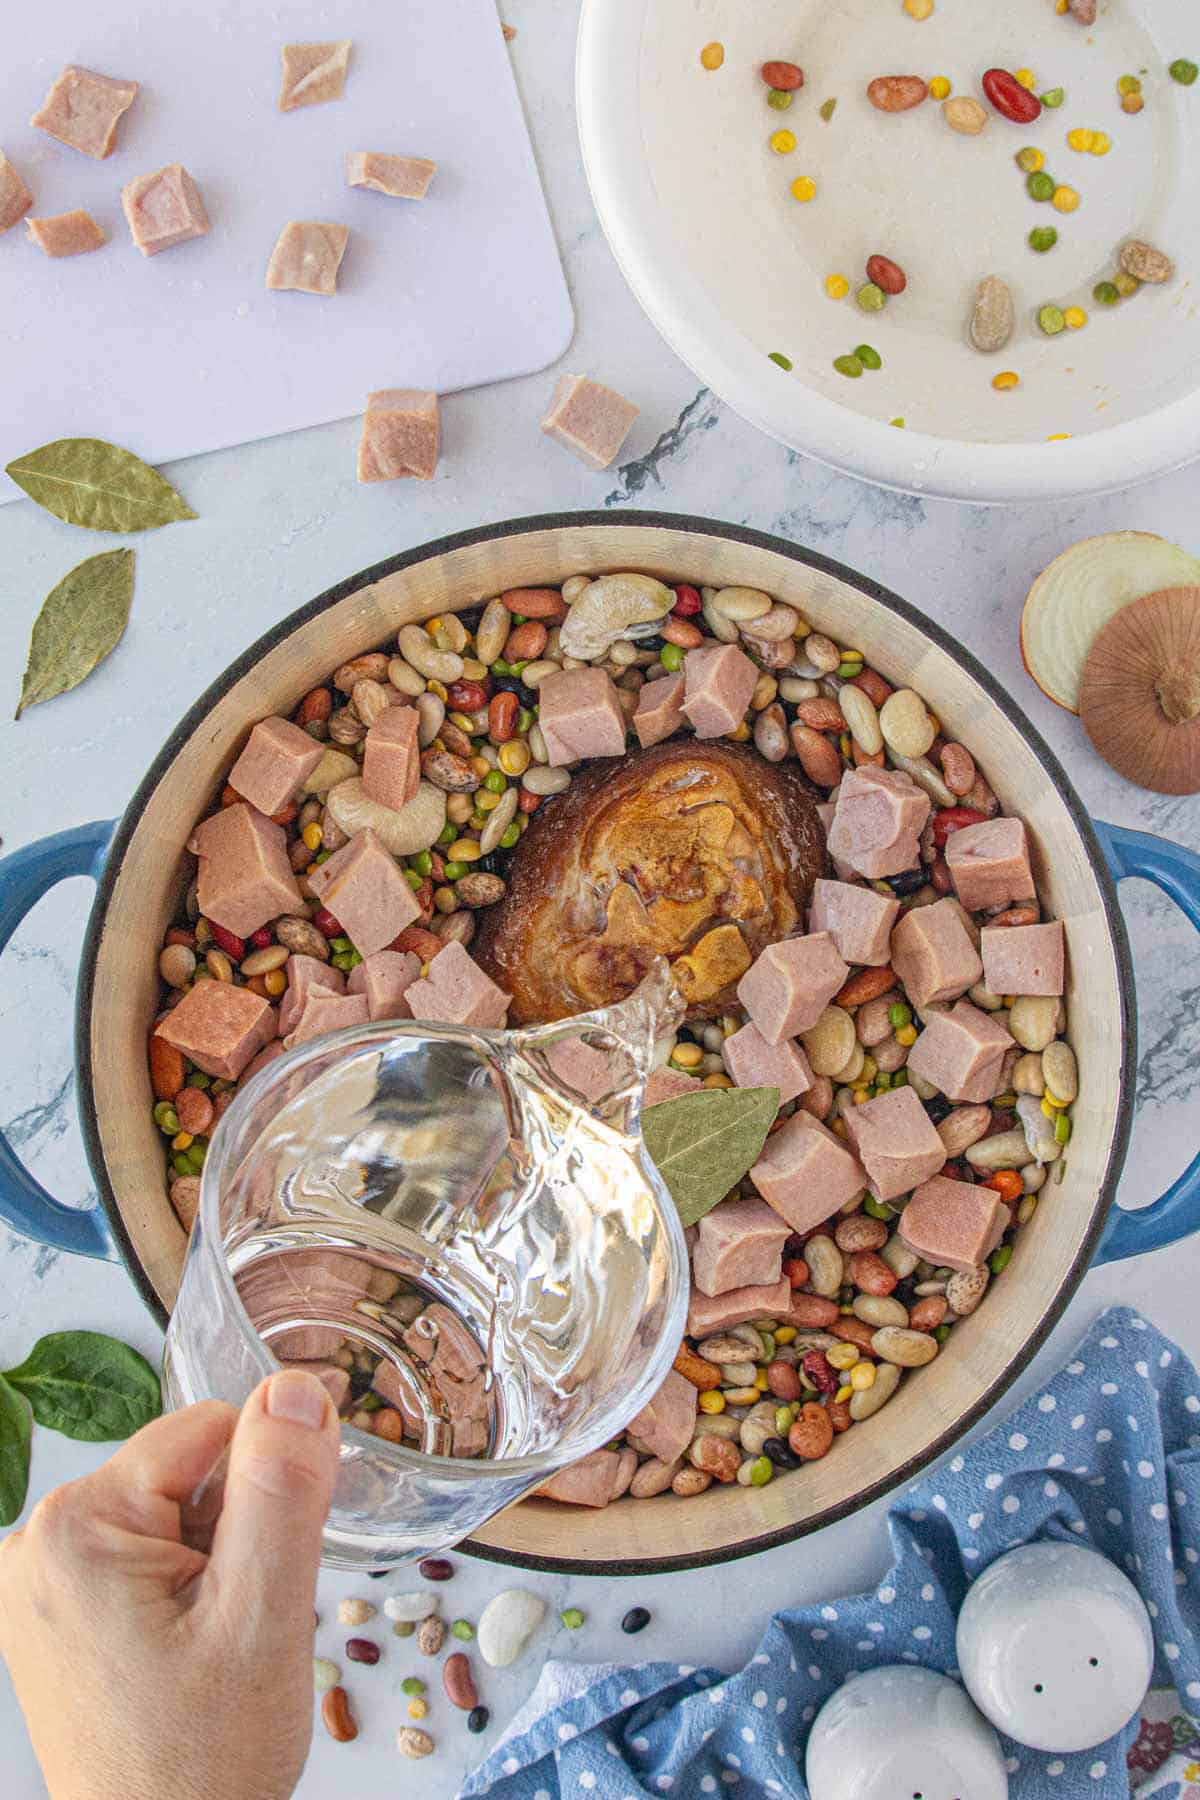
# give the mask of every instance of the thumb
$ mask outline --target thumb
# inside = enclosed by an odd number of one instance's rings
[[[221,1515],[215,1531],[208,1575],[216,1577],[219,1587],[237,1593],[240,1604],[259,1596],[277,1614],[280,1609],[311,1610],[321,1549],[321,1537],[338,1470],[339,1420],[325,1386],[308,1371],[289,1369],[270,1376],[246,1400],[232,1439]]]

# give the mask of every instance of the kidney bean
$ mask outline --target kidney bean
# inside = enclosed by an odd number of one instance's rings
[[[446,1660],[443,1666],[443,1685],[448,1698],[454,1706],[464,1711],[470,1711],[480,1703],[469,1661],[464,1652],[454,1652]]]
[[[808,779],[820,787],[831,788],[841,780],[843,767],[837,746],[819,732],[795,720],[790,727],[790,736],[793,749]]]
[[[339,921],[325,908],[320,908],[311,921],[327,940],[343,935],[342,927]]]
[[[865,1322],[853,1317],[843,1316],[832,1322],[826,1327],[832,1335],[842,1341],[853,1343],[862,1351],[870,1355],[873,1351],[872,1340],[874,1328]]]
[[[443,948],[442,941],[431,932],[418,926],[411,925],[404,928],[387,948],[394,951],[410,951],[418,955],[424,963],[428,961]]]
[[[836,1004],[846,1008],[858,1006],[879,998],[895,986],[896,978],[894,970],[888,965],[878,968],[864,968],[849,979],[835,997]]]
[[[447,685],[447,705],[457,712],[472,713],[484,707],[489,699],[487,689],[483,683],[471,680],[459,679]]]
[[[881,707],[894,690],[873,668],[865,667],[858,676],[852,678],[851,685],[861,688],[876,707]]]
[[[682,617],[696,616],[702,609],[703,602],[698,590],[687,584],[679,584],[674,588],[675,604],[672,610],[675,615]]]
[[[378,1644],[369,1639],[356,1637],[347,1640],[345,1646],[346,1655],[349,1660],[371,1666],[379,1662],[381,1653]]]
[[[773,60],[763,63],[761,70],[762,80],[772,89],[790,92],[797,91],[803,86],[804,78],[802,70],[799,66],[787,61]]]
[[[953,832],[971,825],[986,822],[987,814],[971,806],[943,807],[934,813],[931,823],[934,843],[940,847]]]
[[[351,1713],[347,1693],[342,1687],[336,1686],[329,1689],[322,1698],[321,1709],[322,1720],[330,1737],[335,1741],[341,1743],[352,1741],[358,1736],[358,1727]]]
[[[546,625],[539,620],[528,620],[514,628],[507,639],[504,649],[504,659],[510,663],[529,662],[542,657],[547,641],[548,633]]]
[[[1003,116],[1013,122],[1027,124],[1038,118],[1042,109],[1039,98],[1020,84],[1010,72],[999,68],[993,68],[986,71],[982,78],[982,86],[985,94],[995,109]]]
[[[781,1400],[789,1402],[799,1399],[802,1390],[799,1378],[794,1368],[789,1364],[780,1360],[770,1362],[767,1368],[768,1385],[772,1394]]]
[[[788,1322],[802,1329],[828,1329],[838,1316],[838,1307],[835,1301],[815,1295],[794,1292],[791,1296],[787,1314]]]
[[[312,689],[302,700],[294,715],[295,722],[302,727],[317,721],[323,722],[328,720],[332,711],[332,698],[326,687]]]
[[[920,76],[901,76],[876,77],[868,86],[867,95],[870,102],[877,110],[889,113],[912,109],[923,102],[928,93],[927,84]]]
[[[832,1421],[826,1408],[816,1403],[808,1403],[802,1408],[799,1416],[793,1423],[788,1434],[788,1446],[793,1454],[804,1460],[818,1460],[828,1453],[832,1443],[834,1433]]]
[[[488,705],[488,735],[491,742],[497,745],[510,741],[516,732],[518,714],[520,709],[517,695],[506,690],[494,695]]]
[[[996,915],[990,917],[987,921],[988,927],[1004,927],[1025,926],[1037,923],[1040,915],[1040,908],[1035,904],[1031,903],[1008,908]]]
[[[703,635],[699,629],[683,618],[678,618],[671,614],[659,624],[659,634],[667,641],[686,650],[698,647],[703,641]]]
[[[518,792],[518,811],[523,814],[530,815],[536,812],[541,803],[542,797],[523,787]]]
[[[524,617],[552,621],[561,621],[567,614],[567,606],[559,591],[552,589],[518,588],[504,592],[500,597],[511,613],[519,614]]]
[[[832,1394],[836,1391],[839,1384],[839,1378],[828,1362],[822,1350],[811,1350],[806,1352],[801,1361],[801,1369],[810,1383],[823,1393]]]
[[[970,793],[976,779],[976,766],[969,751],[960,743],[947,743],[940,749],[940,760],[946,785],[957,796],[964,796]]]
[[[442,1582],[453,1578],[454,1566],[448,1558],[426,1557],[419,1562],[418,1571],[422,1578],[429,1581]]]
[[[898,295],[907,287],[907,278],[900,266],[891,259],[880,254],[874,254],[868,258],[866,265],[867,280],[873,283],[889,295]]]
[[[872,1250],[861,1250],[851,1255],[849,1269],[850,1279],[861,1292],[877,1296],[889,1296],[897,1285],[897,1277],[892,1269]]]
[[[918,1300],[910,1310],[909,1323],[911,1328],[927,1333],[934,1331],[943,1321],[948,1310],[948,1302],[945,1295],[929,1295]]]
[[[953,882],[948,865],[944,857],[937,855],[929,868],[929,876],[930,882],[936,892],[942,895],[947,895],[951,893],[953,888]]]

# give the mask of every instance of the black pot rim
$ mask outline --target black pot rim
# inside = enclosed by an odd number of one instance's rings
[[[80,1119],[87,1158],[117,1247],[139,1295],[164,1328],[168,1317],[135,1252],[107,1172],[95,1113],[90,1023],[96,962],[119,870],[150,797],[187,740],[230,688],[294,631],[351,594],[403,569],[475,544],[542,531],[620,526],[719,537],[734,543],[770,551],[844,581],[920,631],[969,673],[1025,738],[1060,795],[1083,842],[1102,901],[1118,967],[1123,1052],[1112,1145],[1089,1223],[1067,1276],[1039,1324],[976,1403],[901,1467],[839,1504],[799,1522],[718,1550],[641,1559],[620,1559],[601,1565],[576,1558],[528,1555],[467,1540],[458,1548],[485,1560],[540,1572],[587,1576],[648,1576],[716,1565],[787,1544],[841,1520],[909,1482],[933,1464],[996,1405],[1048,1339],[1087,1270],[1113,1204],[1132,1129],[1132,1094],[1136,1063],[1136,1007],[1129,945],[1115,885],[1087,812],[1059,759],[998,680],[944,629],[887,588],[834,559],[755,528],[682,514],[621,510],[539,514],[458,531],[394,555],[324,591],[267,630],[206,689],[175,727],[150,765],[116,828],[83,940],[75,1018]]]

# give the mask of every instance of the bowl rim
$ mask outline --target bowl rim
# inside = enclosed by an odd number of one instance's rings
[[[740,416],[774,440],[841,473],[924,499],[946,499],[980,505],[1059,501],[1120,491],[1179,469],[1200,456],[1200,392],[1182,396],[1140,417],[1066,441],[986,443],[891,428],[802,384],[803,406],[788,403],[788,388],[763,352],[750,344],[697,285],[682,290],[673,234],[662,228],[659,203],[641,137],[636,104],[622,110],[620,95],[640,56],[645,0],[583,0],[577,32],[574,87],[580,149],[588,186],[607,244],[629,289],[668,346],[703,384]],[[613,131],[614,116],[624,119],[624,129]]]
[[[109,1178],[95,1109],[90,1027],[95,971],[121,864],[151,796],[184,745],[230,688],[292,633],[355,592],[403,570],[482,542],[537,533],[611,528],[712,537],[776,554],[850,585],[924,635],[970,675],[1024,737],[1062,799],[1085,850],[1113,945],[1117,972],[1122,1051],[1110,1149],[1086,1231],[1054,1301],[977,1402],[893,1472],[813,1516],[712,1551],[596,1563],[576,1557],[528,1554],[466,1538],[458,1548],[484,1560],[547,1574],[648,1576],[710,1566],[749,1556],[813,1534],[903,1486],[934,1464],[996,1405],[1045,1344],[1088,1269],[1113,1205],[1132,1130],[1132,1098],[1136,1067],[1136,1005],[1130,949],[1115,883],[1085,807],[1061,762],[1013,698],[983,664],[940,625],[880,583],[819,552],[755,528],[692,515],[623,509],[535,514],[460,530],[392,555],[325,590],[272,625],[216,677],[185,712],[152,761],[116,826],[84,933],[75,1006],[75,1058],[80,1122],[86,1156],[116,1247],[140,1297],[163,1328],[168,1316],[135,1250]]]

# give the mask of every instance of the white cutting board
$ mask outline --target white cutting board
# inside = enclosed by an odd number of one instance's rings
[[[0,63],[0,143],[33,190],[35,216],[85,207],[111,240],[98,252],[52,262],[28,241],[23,223],[0,236],[0,464],[59,435],[111,438],[156,463],[359,413],[372,389],[400,386],[449,391],[536,371],[559,359],[573,335],[572,311],[494,0],[42,0],[20,9],[20,26]],[[142,83],[110,159],[97,162],[28,127],[28,120],[67,61]],[[133,248],[119,203],[119,190],[132,176],[182,161],[202,189],[212,234],[146,260]],[[277,233],[290,218],[341,221],[351,228],[336,297],[266,291],[263,276]],[[277,109],[282,43],[351,37],[350,74],[343,99],[282,114]],[[440,165],[424,202],[402,201],[345,186],[343,155],[357,148],[426,156]],[[0,501],[20,492],[0,476]]]

